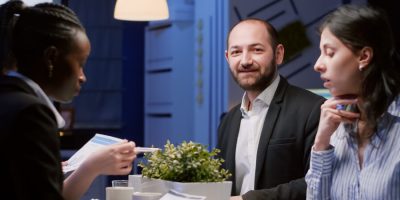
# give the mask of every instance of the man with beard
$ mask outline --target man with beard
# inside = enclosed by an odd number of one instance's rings
[[[304,177],[308,169],[310,151],[317,130],[320,113],[320,106],[324,102],[324,98],[303,89],[290,85],[284,77],[278,75],[277,66],[282,63],[284,55],[284,46],[278,42],[278,34],[272,25],[259,19],[247,19],[240,22],[233,27],[228,35],[227,48],[225,55],[233,77],[240,87],[245,91],[241,103],[230,110],[224,117],[219,127],[217,148],[221,149],[221,157],[225,160],[224,167],[232,173],[232,195],[231,200],[280,199],[306,199],[306,185]]]

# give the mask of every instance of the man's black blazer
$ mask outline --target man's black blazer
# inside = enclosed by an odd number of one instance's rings
[[[62,199],[62,193],[63,175],[61,169],[60,147],[56,119],[51,109],[37,98],[34,92],[25,82],[18,78],[14,77],[0,76],[0,152],[1,156],[0,173],[0,194],[7,196],[8,199],[23,200],[33,199],[50,200]]]
[[[254,190],[248,192],[242,196],[244,200],[269,199],[306,199],[306,185],[304,178],[309,166],[309,156],[312,144],[313,144],[319,121],[320,111],[320,107],[325,99],[306,90],[290,85],[282,76],[280,82],[271,103],[264,122],[258,148],[257,155]],[[237,195],[241,191],[236,191],[235,185],[235,159],[236,145],[241,121],[242,117],[239,104],[230,110],[224,117],[218,129],[218,142],[217,146],[221,151],[221,156],[225,161],[223,167],[229,170],[232,174],[232,195]]]

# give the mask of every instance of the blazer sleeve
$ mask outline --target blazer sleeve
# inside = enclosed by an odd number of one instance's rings
[[[267,189],[255,190],[249,191],[241,197],[245,200],[256,200],[260,199],[267,200],[283,199],[288,200],[297,200],[306,199],[306,194],[307,186],[303,175],[303,178],[295,179],[287,183],[281,184],[275,187]],[[305,161],[304,165],[305,166],[304,176],[307,172],[309,167],[310,155],[311,148],[314,142],[315,136],[318,128],[320,113],[320,108],[321,104],[326,100],[320,97],[320,100],[311,107],[311,111],[307,118],[306,123],[306,129],[303,134],[305,138],[304,146],[303,159]]]
[[[241,197],[245,200],[257,200],[261,199],[266,200],[302,200],[306,199],[306,192],[307,186],[305,181],[304,178],[300,178],[302,179],[298,179],[288,182],[290,183],[281,184],[275,187],[269,189],[255,190],[249,191]]]

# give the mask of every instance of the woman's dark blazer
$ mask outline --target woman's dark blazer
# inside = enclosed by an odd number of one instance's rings
[[[22,80],[16,77],[0,76],[0,152],[1,156],[0,173],[0,193],[9,199],[19,200],[36,199],[45,200],[49,199],[53,200],[62,199],[62,192],[63,176],[61,168],[60,148],[57,125],[55,117],[52,111],[42,102],[36,96],[33,90]]]

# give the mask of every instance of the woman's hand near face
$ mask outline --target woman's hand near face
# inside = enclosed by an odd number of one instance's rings
[[[96,172],[100,175],[125,175],[131,172],[132,166],[132,161],[136,158],[136,154],[134,150],[135,148],[135,144],[136,143],[132,142],[125,141],[120,143],[104,147],[104,148],[99,151],[95,152],[87,158],[84,162],[81,167],[84,167]]]
[[[348,104],[354,104],[358,101],[354,99],[339,99],[331,98],[326,101],[321,106],[321,112],[319,124],[317,134],[315,140],[313,150],[318,151],[327,150],[330,145],[330,139],[332,135],[338,127],[341,122],[349,123],[353,122],[360,117],[361,114],[342,110],[337,110],[336,107],[339,104],[347,105]]]

